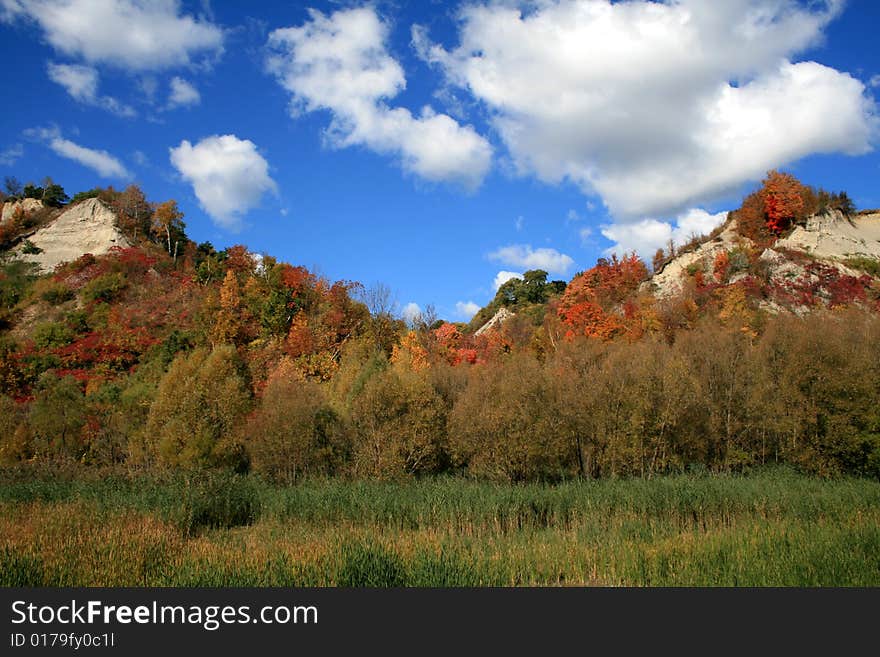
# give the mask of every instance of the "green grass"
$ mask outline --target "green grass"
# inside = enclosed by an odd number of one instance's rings
[[[257,479],[220,473],[160,476],[42,472],[26,468],[0,471],[0,585],[16,585],[345,586],[673,585],[790,586],[880,586],[880,483],[865,479],[820,480],[780,469],[743,476],[688,475],[652,479],[585,481],[551,485],[500,485],[450,478],[401,483],[381,482],[314,481],[283,489]]]
[[[861,256],[853,256],[843,260],[843,264],[849,267],[862,271],[875,278],[880,277],[880,263],[877,259]]]

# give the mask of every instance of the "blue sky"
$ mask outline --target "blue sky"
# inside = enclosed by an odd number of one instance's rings
[[[561,0],[554,2],[372,2],[255,3],[112,0],[0,0],[0,55],[8,66],[0,119],[0,172],[29,182],[50,175],[71,194],[94,186],[138,182],[152,200],[177,199],[192,239],[223,247],[238,243],[336,278],[390,286],[401,310],[433,304],[444,318],[463,320],[492,298],[497,280],[539,266],[566,280],[612,250],[636,249],[649,258],[658,245],[711,229],[770,168],[786,168],[810,184],[848,191],[859,207],[879,207],[876,96],[880,87],[880,54],[873,31],[880,22],[880,5],[872,0],[797,2],[793,0],[684,0],[674,3]]]

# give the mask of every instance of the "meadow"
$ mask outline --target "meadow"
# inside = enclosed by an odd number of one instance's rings
[[[880,586],[880,482],[862,478],[820,479],[777,468],[741,475],[688,474],[646,479],[581,480],[554,484],[496,484],[449,477],[401,482],[314,480],[287,487],[270,484],[256,477],[215,472],[157,474],[20,466],[0,470],[0,584],[7,586],[493,586],[547,585],[652,586]]]

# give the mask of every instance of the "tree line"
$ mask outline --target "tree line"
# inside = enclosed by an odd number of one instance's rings
[[[116,211],[120,228],[138,245],[96,258],[88,254],[41,278],[18,259],[3,263],[0,275],[0,461],[64,461],[95,465],[122,464],[139,468],[231,468],[290,483],[307,477],[405,478],[454,473],[490,480],[521,481],[652,475],[696,469],[741,470],[769,463],[788,463],[816,473],[880,476],[880,331],[878,286],[870,276],[850,276],[811,261],[803,278],[780,286],[762,269],[755,250],[734,249],[689,270],[680,295],[661,303],[642,288],[648,269],[636,255],[603,259],[565,285],[538,269],[500,287],[492,306],[517,311],[500,327],[476,336],[470,326],[440,321],[430,314],[407,323],[396,317],[386,288],[367,290],[352,281],[330,281],[310,271],[237,246],[221,250],[189,240],[176,202],[150,203],[138,187],[97,189],[75,195],[74,202],[97,196]],[[771,177],[762,189],[761,220],[766,228],[803,209],[803,193]],[[761,309],[761,302],[790,298],[811,313],[773,315]]]
[[[453,472],[502,482],[652,475],[693,470],[736,471],[770,463],[788,463],[821,475],[846,473],[880,477],[880,321],[874,314],[850,311],[805,317],[773,317],[758,338],[709,320],[670,343],[661,339],[606,343],[592,339],[567,340],[554,354],[540,357],[526,349],[473,368],[441,362],[422,369],[405,360],[390,360],[372,341],[359,337],[346,346],[336,375],[324,384],[305,375],[288,356],[281,360],[255,394],[251,371],[234,346],[197,347],[175,356],[152,393],[140,399],[134,391],[105,386],[88,396],[71,376],[42,378],[31,403],[24,406],[2,397],[2,452],[4,459],[72,459],[97,463],[124,462],[137,467],[227,467],[258,472],[271,479],[290,483],[308,477],[408,478]],[[89,426],[95,405],[105,409],[101,425]]]

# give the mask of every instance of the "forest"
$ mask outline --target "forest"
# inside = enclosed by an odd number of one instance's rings
[[[727,472],[781,462],[814,474],[880,476],[880,287],[869,269],[859,277],[841,275],[819,261],[806,265],[822,275],[781,288],[769,282],[753,252],[721,252],[709,272],[695,271],[679,296],[662,301],[640,289],[649,268],[634,254],[602,260],[566,284],[536,270],[502,285],[488,311],[506,307],[515,315],[499,327],[476,336],[472,326],[441,321],[427,313],[408,324],[395,316],[391,293],[381,286],[367,290],[355,282],[326,280],[305,269],[235,246],[221,251],[187,240],[183,216],[174,201],[150,203],[139,188],[96,189],[74,195],[73,203],[96,196],[116,211],[119,225],[133,245],[96,258],[88,254],[41,277],[22,259],[7,258],[0,279],[0,457],[4,463],[71,462],[91,466],[124,465],[135,468],[228,468],[287,483],[313,477],[398,479],[447,474],[510,482],[653,475],[700,470]],[[817,192],[773,171],[736,213],[741,229],[763,245],[821,205],[851,205],[845,194]],[[767,313],[757,302],[768,297],[812,304],[810,313]],[[5,228],[10,235],[28,228],[13,220]]]

